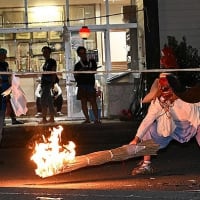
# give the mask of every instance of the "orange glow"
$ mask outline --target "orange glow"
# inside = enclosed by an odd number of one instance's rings
[[[45,138],[43,134],[43,142],[41,143],[36,143],[33,155],[31,156],[31,160],[32,160],[36,163],[37,167],[35,171],[35,173],[39,176],[43,178],[49,176],[51,176],[55,174],[62,168],[63,164],[64,164],[68,163],[74,159],[76,154],[75,149],[75,144],[71,141],[67,144],[69,145],[61,144],[61,133],[63,129],[62,125],[57,127],[59,128],[53,128],[53,130],[51,130],[51,134],[49,138]]]
[[[86,26],[84,26],[79,30],[79,34],[82,39],[87,39],[88,38],[90,34],[90,29]]]

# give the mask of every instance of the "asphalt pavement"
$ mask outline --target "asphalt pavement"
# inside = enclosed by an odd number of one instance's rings
[[[31,143],[36,139],[39,134],[48,132],[49,128],[56,125],[62,125],[64,129],[64,134],[63,139],[73,140],[77,145],[77,155],[84,155],[92,152],[115,148],[128,143],[133,138],[139,124],[139,122],[122,122],[118,120],[104,120],[101,125],[91,124],[84,125],[79,121],[57,120],[57,124],[45,125],[38,125],[37,120],[24,119],[25,124],[21,125],[8,125],[4,128],[4,132],[0,150],[0,200],[9,200],[13,199],[17,200],[50,199],[54,199],[58,200],[62,199],[71,200],[86,199],[90,200],[95,199],[103,199],[101,200],[113,199],[189,199],[193,200],[200,199],[200,164],[199,147],[194,139],[186,144],[181,144],[173,142],[165,149],[158,152],[158,155],[153,157],[153,166],[156,172],[152,175],[138,176],[131,176],[131,171],[136,165],[141,158],[133,158],[125,161],[111,162],[101,165],[87,167],[70,172],[60,174],[46,178],[42,178],[35,174],[35,165],[30,159],[32,154]]]

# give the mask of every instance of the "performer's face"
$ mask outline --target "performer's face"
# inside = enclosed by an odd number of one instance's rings
[[[169,99],[173,96],[173,92],[166,78],[165,77],[161,77],[160,79],[159,77],[159,88],[161,95],[162,96],[167,99]]]

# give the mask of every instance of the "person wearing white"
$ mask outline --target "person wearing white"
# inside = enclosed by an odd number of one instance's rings
[[[200,147],[200,103],[189,103],[185,102],[177,97],[173,92],[168,83],[167,79],[164,77],[160,77],[157,81],[158,90],[156,97],[152,99],[147,114],[141,123],[134,138],[129,144],[136,144],[142,141],[152,139],[155,143],[159,144],[160,149],[164,148],[171,142],[169,141],[175,140],[181,143],[188,142],[191,138],[196,137],[197,142]],[[143,160],[138,167],[134,168],[132,172],[132,175],[153,173],[153,169],[151,166],[151,155],[145,155]]]

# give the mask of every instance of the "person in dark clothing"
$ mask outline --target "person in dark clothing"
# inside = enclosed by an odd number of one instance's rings
[[[81,101],[82,110],[84,115],[86,119],[83,123],[90,123],[90,121],[88,111],[88,107],[87,103],[90,102],[94,116],[95,120],[94,119],[94,123],[100,123],[100,121],[98,118],[98,109],[96,99],[95,79],[95,73],[75,73],[74,76],[75,80],[77,83],[78,90],[77,95],[77,100]],[[80,58],[80,61],[75,64],[74,71],[96,71],[97,69],[97,64],[95,60],[93,59],[87,60],[86,48],[80,45],[77,49],[77,54]]]
[[[5,126],[5,119],[6,111],[10,117],[13,125],[14,124],[23,124],[23,122],[16,120],[16,116],[11,104],[10,99],[10,95],[4,97],[1,95],[1,106],[0,110],[3,112],[0,114],[3,114],[4,124]],[[0,74],[0,80],[1,94],[6,90],[11,87],[11,75],[7,74]],[[0,71],[3,72],[8,72],[9,70],[9,66],[7,62],[5,61],[7,54],[7,50],[3,48],[0,48]]]
[[[53,98],[51,94],[51,90],[55,82],[56,78],[56,73],[55,74],[49,73],[50,74],[43,73],[41,79],[41,96],[42,114],[42,120],[40,123],[56,122],[55,121],[54,119],[55,113],[53,102]],[[42,49],[43,55],[45,59],[45,62],[43,66],[43,71],[45,72],[50,71],[54,71],[56,72],[57,66],[57,65],[56,61],[52,58],[50,58],[51,52],[51,48],[47,46],[44,46]],[[50,118],[47,122],[47,111],[49,108]]]

